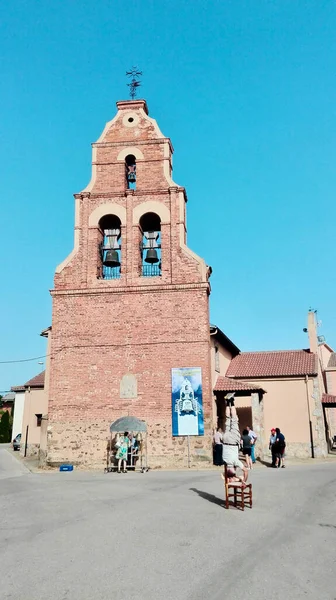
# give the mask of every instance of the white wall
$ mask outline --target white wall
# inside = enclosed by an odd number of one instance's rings
[[[24,409],[25,394],[24,390],[19,392],[15,392],[14,414],[12,434],[12,441],[16,436],[17,434],[22,433],[22,429]]]

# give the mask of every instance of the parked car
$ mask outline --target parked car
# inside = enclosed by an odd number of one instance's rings
[[[13,440],[13,450],[16,451],[20,450],[21,437],[21,433],[20,432]]]

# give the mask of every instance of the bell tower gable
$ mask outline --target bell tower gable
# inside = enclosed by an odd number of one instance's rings
[[[186,194],[184,188],[175,184],[171,177],[173,149],[169,138],[165,138],[154,120],[149,117],[146,103],[143,99],[117,102],[118,113],[105,127],[97,142],[93,143],[92,180],[82,192],[75,194],[76,207],[74,251],[56,268],[55,289],[91,289],[115,291],[120,288],[136,286],[152,286],[203,283],[207,286],[208,272],[204,260],[191,251],[186,244]]]
[[[107,123],[99,139],[93,144],[92,177],[90,182],[82,193],[88,192],[95,193],[105,192],[122,193],[129,188],[129,183],[136,183],[136,190],[166,189],[170,186],[177,186],[172,179],[172,160],[173,148],[169,139],[162,134],[155,120],[149,117],[146,100],[117,101],[118,112],[115,117]],[[136,177],[130,181],[129,176],[133,173]],[[132,158],[133,163],[129,164]]]

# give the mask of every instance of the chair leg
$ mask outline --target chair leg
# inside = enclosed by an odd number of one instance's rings
[[[237,507],[237,490],[238,489],[234,488],[234,506]]]
[[[250,507],[252,510],[252,487],[251,485],[250,492]]]
[[[229,486],[225,485],[225,495],[226,505],[226,509],[229,509],[229,500],[228,491],[228,487]]]
[[[241,491],[241,507],[244,512],[245,502],[245,489],[242,488]]]

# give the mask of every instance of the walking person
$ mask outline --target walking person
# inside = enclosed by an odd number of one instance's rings
[[[255,449],[255,444],[257,440],[257,436],[253,430],[248,426],[246,428],[248,431],[248,435],[250,436],[251,440],[251,457],[253,465],[255,462],[256,464]]]
[[[276,427],[276,440],[274,444],[275,448],[274,448],[276,460],[275,465],[276,468],[281,468],[279,467],[285,468],[284,457],[286,444],[285,440],[285,436],[281,433],[280,428]]]
[[[242,450],[244,457],[245,455],[246,466],[248,470],[252,470],[252,466],[251,451],[252,453],[251,437],[250,437],[247,429],[244,429],[242,435]]]
[[[223,433],[222,428],[218,427],[215,432],[213,438],[213,462],[215,466],[222,466],[223,464],[223,460],[222,456],[223,452]]]
[[[276,441],[276,429],[274,428],[272,428],[269,442],[269,448],[271,452],[272,458],[272,467],[275,467],[276,463],[275,445],[274,447],[274,445]]]
[[[245,486],[248,476],[248,470],[244,464],[239,460],[239,450],[241,438],[239,427],[239,423],[236,409],[234,405],[234,394],[232,393],[226,395],[226,413],[225,430],[223,434],[223,453],[222,457],[227,466],[228,476],[230,478],[236,478],[236,467],[239,467],[243,472],[243,480],[242,482]]]
[[[127,469],[126,469],[128,454],[128,450],[130,443],[129,437],[128,436],[128,432],[125,432],[123,436],[121,436],[121,437],[117,443],[117,450],[116,457],[118,461],[118,473],[121,473],[121,464],[123,467],[123,473],[127,473]]]

